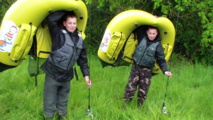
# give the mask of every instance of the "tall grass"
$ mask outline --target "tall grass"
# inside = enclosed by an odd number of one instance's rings
[[[90,89],[91,95],[91,112],[94,116],[94,120],[172,120],[211,120],[213,116],[212,112],[213,108],[213,84],[212,77],[213,75],[212,66],[207,66],[199,64],[192,65],[186,62],[183,62],[170,66],[173,76],[169,80],[167,91],[165,91],[167,77],[161,73],[152,77],[152,83],[146,100],[142,108],[137,108],[136,95],[132,102],[128,105],[126,109],[123,108],[124,104],[123,99],[124,89],[128,79],[131,66],[113,67],[109,66],[102,68],[101,64],[96,56],[90,56],[89,61],[91,72],[92,88]],[[0,120],[43,120],[43,95],[44,75],[38,75],[38,86],[34,86],[34,78],[29,77],[27,69],[28,62],[26,59],[22,64],[15,68],[7,70],[1,73],[0,74]],[[79,80],[73,79],[71,83],[71,92],[69,100],[68,113],[68,120],[88,120],[91,118],[87,116],[86,112],[88,104],[88,94],[89,90],[78,67]],[[165,100],[167,108],[171,115],[162,114],[161,110],[165,92],[167,95]]]

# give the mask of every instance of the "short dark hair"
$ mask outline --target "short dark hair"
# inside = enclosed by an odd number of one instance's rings
[[[66,21],[68,17],[76,17],[77,18],[76,14],[72,11],[66,11],[68,12],[64,15],[63,20],[64,21]]]
[[[158,28],[154,26],[148,25],[146,29],[146,31],[150,29],[156,29],[159,34],[159,29]]]
[[[146,27],[148,28],[145,30],[152,29],[157,29],[158,31],[158,28],[157,27],[151,26],[150,25]]]

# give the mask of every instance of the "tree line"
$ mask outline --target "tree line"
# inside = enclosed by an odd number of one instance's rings
[[[213,65],[213,6],[213,2],[210,0],[83,0],[86,4],[88,9],[89,15],[86,31],[86,41],[89,46],[90,51],[92,51],[96,54],[103,35],[106,28],[111,19],[118,14],[126,10],[135,9],[143,10],[148,12],[154,15],[166,17],[172,21],[175,27],[176,31],[175,45],[174,49],[173,54],[177,54],[185,57],[189,60],[196,62],[201,62],[207,64]],[[0,0],[1,7],[0,10],[0,19],[1,21],[5,13],[8,9],[16,0]]]

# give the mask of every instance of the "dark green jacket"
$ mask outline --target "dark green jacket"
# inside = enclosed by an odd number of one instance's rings
[[[168,70],[167,67],[164,53],[162,45],[160,44],[161,38],[160,36],[156,36],[158,37],[153,41],[149,40],[147,36],[144,36],[137,46],[135,51],[133,55],[134,62],[138,65],[142,67],[153,68],[153,67],[155,63],[155,59],[158,64],[163,72],[163,73]]]

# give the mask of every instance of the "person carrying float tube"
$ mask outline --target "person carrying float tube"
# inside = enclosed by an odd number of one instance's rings
[[[80,67],[83,75],[89,88],[91,86],[91,82],[89,78],[89,67],[87,61],[87,57],[86,50],[84,42],[81,37],[78,33],[77,28],[77,18],[74,12],[60,11],[52,13],[48,16],[48,24],[52,40],[52,51],[47,59],[41,67],[44,72],[46,73],[44,89],[44,114],[45,118],[52,118],[56,112],[60,118],[64,118],[67,114],[67,106],[70,89],[70,82],[73,77],[73,68],[75,61]],[[61,21],[62,18],[62,23]]]
[[[155,63],[155,59],[160,67],[164,74],[170,77],[172,76],[172,73],[168,71],[166,62],[164,54],[162,45],[160,44],[161,38],[161,37],[157,28],[152,26],[147,26],[146,31],[145,30],[146,35],[141,35],[145,33],[141,33],[139,33],[140,37],[137,38],[140,40],[139,43],[136,48],[133,55],[133,62],[131,71],[128,82],[125,88],[124,97],[124,101],[127,103],[131,101],[132,100],[137,89],[138,87],[138,98],[137,103],[138,101],[138,106],[141,106],[144,102],[147,96],[148,90],[151,83],[152,72],[152,68],[153,68]]]

